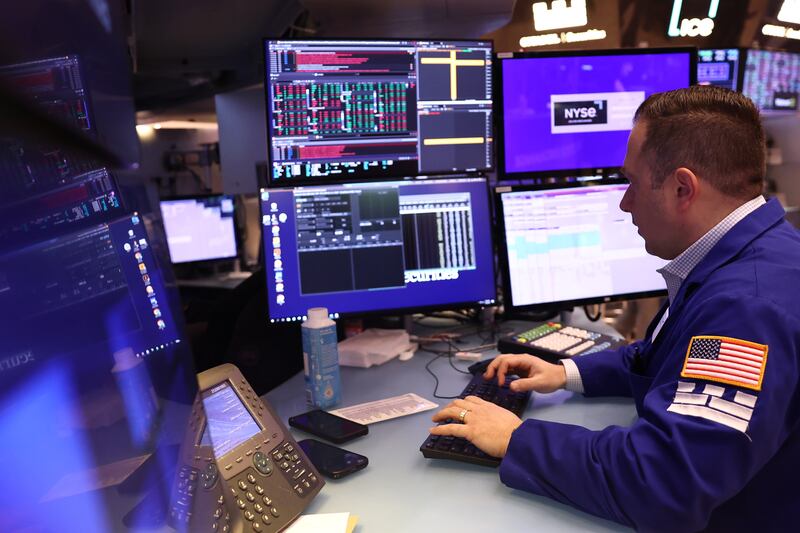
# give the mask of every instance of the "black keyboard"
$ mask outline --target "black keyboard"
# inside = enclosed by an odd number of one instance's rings
[[[456,460],[486,466],[496,467],[500,464],[501,459],[486,454],[465,439],[456,437],[429,435],[420,448],[424,457],[428,458]],[[530,398],[530,392],[514,392],[507,387],[514,378],[507,378],[504,386],[498,386],[496,379],[489,381],[485,381],[481,374],[476,374],[462,392],[460,398],[472,395],[494,403],[511,411],[521,418]]]

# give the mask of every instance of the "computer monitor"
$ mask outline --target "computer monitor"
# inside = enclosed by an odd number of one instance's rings
[[[173,264],[231,259],[237,257],[234,197],[230,195],[210,195],[168,199],[160,200],[160,207],[171,260]]]
[[[493,168],[492,77],[492,42],[475,40],[399,40],[268,40],[264,43],[266,71],[265,89],[268,127],[269,186],[274,187],[435,174],[486,170]]]
[[[269,322],[300,321],[311,307],[327,307],[332,317],[381,312],[409,311],[489,305],[495,302],[496,292],[491,220],[487,181],[483,178],[464,177],[439,180],[423,179],[262,190],[261,200]]]
[[[0,199],[0,220],[5,221],[0,227],[0,251],[38,239],[50,238],[118,218],[125,212],[121,199],[118,185],[113,175],[104,168],[99,168],[74,177],[51,190],[43,189],[11,202]]]
[[[628,185],[622,179],[605,182],[561,184],[549,187],[498,187],[496,196],[500,229],[500,257],[504,275],[506,311],[559,310],[579,305],[666,294],[664,279],[655,271],[667,262],[647,254],[643,240],[632,223],[630,215],[620,210],[619,204]]]
[[[741,80],[742,72],[740,59],[742,55],[742,51],[737,48],[729,48],[725,49],[698,49],[697,78],[698,85],[714,85],[737,91],[741,84]]]
[[[776,111],[797,111],[800,94],[800,54],[796,53],[761,50],[747,50],[742,91],[763,111],[771,112]]]
[[[130,349],[132,357],[144,358],[180,343],[180,325],[171,314],[166,284],[152,251],[143,221],[137,213],[111,221],[0,254],[0,306],[13,311],[0,323],[0,332],[4,341],[0,356],[7,356],[29,350],[42,362],[50,356],[63,356],[96,349],[98,344],[105,344],[104,361],[113,360],[112,353]]]
[[[694,83],[696,72],[696,48],[672,48],[668,49],[646,49],[498,54],[500,141],[498,179],[515,179],[574,176],[602,176],[618,172],[623,160],[634,113],[645,98],[654,93],[686,87]]]

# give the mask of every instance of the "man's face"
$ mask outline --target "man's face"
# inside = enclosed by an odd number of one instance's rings
[[[623,172],[630,184],[619,204],[622,210],[631,214],[633,223],[637,226],[639,234],[643,237],[647,252],[667,260],[675,257],[671,250],[674,245],[671,236],[675,228],[668,213],[664,187],[653,188],[653,175],[641,149],[646,136],[646,123],[636,123],[629,137],[623,168]]]

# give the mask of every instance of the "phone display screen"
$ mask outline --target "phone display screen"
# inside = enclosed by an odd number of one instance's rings
[[[201,393],[207,421],[206,431],[209,435],[213,448],[215,457],[220,458],[243,442],[260,432],[261,428],[244,405],[229,382],[225,381]]]

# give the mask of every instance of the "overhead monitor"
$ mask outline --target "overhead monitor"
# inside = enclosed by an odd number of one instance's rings
[[[800,94],[800,54],[796,53],[759,50],[747,50],[743,86],[743,93],[751,99],[763,111],[797,111]]]
[[[620,209],[619,204],[628,185],[620,179],[608,182],[560,185],[549,188],[513,187],[498,187],[497,195],[500,230],[500,256],[504,275],[505,303],[507,310],[526,310],[563,309],[578,305],[666,294],[664,280],[656,270],[667,262],[646,253],[644,242],[631,220],[631,216]]]
[[[377,182],[262,190],[261,201],[269,316],[271,322],[300,321],[311,307],[327,307],[333,317],[377,312],[410,311],[494,304],[496,293],[491,219],[487,181],[483,178],[463,177],[444,180],[416,180]]]
[[[493,167],[492,140],[492,41],[462,40],[269,40],[265,42],[266,66],[265,88],[268,128],[269,186],[274,187],[486,170]]]
[[[741,84],[742,63],[739,61],[742,56],[742,51],[737,48],[729,48],[727,49],[702,49],[698,51],[697,76],[697,83],[700,85],[714,85],[723,87],[734,91],[738,90]]]
[[[667,49],[646,49],[499,54],[499,129],[501,141],[499,155],[499,179],[514,179],[612,174],[618,171],[622,163],[634,114],[639,105],[653,93],[686,87],[694,83],[696,72],[696,48],[671,48]]]
[[[211,195],[162,200],[160,207],[170,255],[172,263],[183,263],[230,259],[237,257],[237,244],[236,240],[234,199],[233,195]]]

